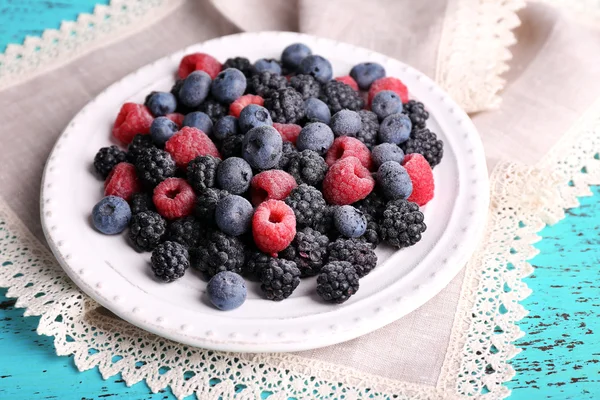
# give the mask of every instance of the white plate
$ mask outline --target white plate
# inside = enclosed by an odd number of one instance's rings
[[[232,35],[195,45],[144,67],[110,86],[82,109],[59,138],[47,162],[42,184],[41,209],[43,227],[50,246],[65,271],[82,290],[111,311],[138,327],[185,344],[219,350],[250,352],[293,351],[316,348],[349,340],[377,329],[416,309],[444,288],[468,260],[480,238],[485,224],[489,199],[488,177],[482,144],[476,130],[467,116],[453,100],[428,77],[403,63],[371,51],[335,41],[300,34],[263,32]],[[222,61],[229,57],[241,55],[253,60],[263,57],[279,57],[283,47],[294,42],[304,42],[317,54],[322,54],[332,62],[335,76],[347,75],[353,64],[368,60],[382,63],[389,76],[398,77],[407,85],[412,96],[424,102],[431,115],[427,125],[444,141],[444,159],[435,170],[436,196],[424,209],[427,230],[417,245],[397,252],[382,246],[378,247],[379,266],[361,281],[359,292],[343,305],[331,305],[320,302],[315,292],[315,278],[303,280],[291,298],[279,303],[262,299],[256,283],[250,282],[248,298],[243,306],[231,312],[220,312],[207,303],[204,293],[206,284],[192,269],[183,278],[169,285],[154,280],[148,267],[150,253],[138,254],[126,244],[126,235],[108,236],[97,233],[90,224],[91,208],[103,196],[103,184],[91,172],[91,163],[97,150],[112,143],[111,128],[121,105],[128,101],[142,102],[149,90],[170,90],[179,61],[184,54],[204,51]]]

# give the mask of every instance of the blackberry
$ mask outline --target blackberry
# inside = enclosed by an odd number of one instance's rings
[[[302,184],[293,189],[285,200],[285,202],[294,212],[297,224],[301,226],[305,226],[314,227],[319,224],[324,217],[327,211],[327,205],[321,192],[317,189],[311,186],[304,184]]]
[[[177,107],[175,111],[176,113],[187,114],[193,111],[193,109],[183,105],[183,104],[179,99],[179,91],[184,81],[183,79],[178,79],[171,88],[170,93],[174,95],[178,101],[177,102]]]
[[[189,266],[188,253],[187,249],[177,242],[165,241],[157,246],[152,253],[151,262],[152,270],[157,278],[165,282],[171,282],[182,277]]]
[[[423,215],[419,210],[418,205],[403,199],[389,201],[379,223],[379,232],[380,239],[396,247],[401,248],[412,246],[421,240],[421,235],[426,229]]]
[[[101,177],[105,179],[109,174],[112,170],[118,163],[126,161],[127,154],[116,146],[113,145],[109,147],[104,147],[99,150],[95,156],[93,163],[95,169]]]
[[[244,246],[238,238],[230,236],[216,230],[209,234],[206,238],[201,238],[200,242],[198,246],[190,249],[190,258],[192,266],[205,273],[209,278],[222,271],[231,271],[239,274],[244,263],[245,259],[245,253]]]
[[[216,206],[219,200],[228,195],[226,191],[214,188],[210,188],[198,193],[196,203],[194,210],[194,215],[198,217],[202,222],[206,223],[215,224],[215,214]]]
[[[266,71],[252,76],[248,81],[248,85],[247,92],[253,94],[258,95],[264,98],[270,97],[275,92],[288,86],[287,79],[283,76]]]
[[[167,178],[175,176],[176,166],[174,161],[169,153],[154,147],[140,150],[135,164],[137,176],[147,187],[154,187]]]
[[[370,244],[360,240],[340,238],[329,244],[328,248],[330,261],[345,261],[350,263],[354,267],[359,278],[366,276],[369,273],[376,267],[377,261],[377,257]]]
[[[404,104],[402,113],[406,114],[411,120],[413,129],[420,129],[425,128],[427,119],[429,118],[429,113],[424,109],[424,104],[418,101],[414,100],[409,100],[408,103]]]
[[[328,169],[328,165],[325,161],[319,154],[312,150],[303,150],[302,152],[298,152],[289,156],[289,161],[285,171],[294,177],[296,181],[299,185],[303,183],[315,187],[321,184],[325,176]]]
[[[328,205],[323,211],[323,217],[313,225],[314,229],[330,237],[330,239],[338,233],[334,226],[333,218],[333,214],[336,206],[332,206]]]
[[[242,157],[242,144],[244,135],[232,135],[227,137],[221,141],[219,149],[221,155],[224,160],[231,157]]]
[[[328,250],[329,238],[325,235],[309,227],[307,227],[297,232],[297,233],[291,245],[279,254],[280,257],[295,262],[300,272],[300,277],[312,276],[318,274],[322,267],[327,262],[328,256]]]
[[[319,82],[315,80],[314,76],[308,75],[304,75],[300,74],[292,77],[289,84],[293,88],[299,93],[301,94],[303,99],[305,100],[311,97],[319,98],[321,94],[321,86]]]
[[[135,165],[138,157],[143,150],[156,147],[152,140],[151,136],[142,134],[136,134],[131,142],[128,147],[127,156],[127,161]]]
[[[349,262],[341,261],[333,261],[324,266],[317,278],[317,293],[327,302],[340,304],[348,300],[354,294],[359,290],[359,277],[354,267]]]
[[[247,252],[246,258],[246,262],[242,268],[242,271],[245,276],[254,276],[259,277],[262,269],[268,266],[269,262],[273,257],[261,252],[256,249],[252,249],[254,250]]]
[[[210,117],[213,123],[215,123],[222,117],[228,115],[229,110],[227,105],[222,104],[213,98],[209,97],[198,107],[198,111],[204,112],[206,114]]]
[[[197,245],[203,232],[203,227],[200,221],[191,216],[187,216],[176,220],[168,224],[166,232],[166,239],[175,242],[179,243],[187,248],[198,246]]]
[[[357,112],[361,118],[362,124],[361,130],[356,134],[356,138],[365,144],[370,150],[377,144],[377,140],[379,128],[379,123],[378,118],[376,114],[368,110],[361,110]]]
[[[132,216],[129,227],[129,237],[132,243],[133,247],[140,251],[151,251],[159,244],[166,231],[166,221],[157,213],[153,211],[143,211]]]
[[[247,58],[243,57],[236,57],[234,58],[230,58],[226,60],[223,64],[222,69],[224,70],[228,68],[234,68],[239,70],[248,78],[256,73],[255,69],[251,62]]]
[[[372,216],[376,220],[380,219],[386,206],[386,200],[377,190],[373,190],[368,196],[352,205],[356,208],[364,213]]]
[[[291,159],[294,155],[298,153],[298,152],[295,146],[290,142],[284,141],[282,145],[282,155],[279,162],[278,168],[282,170],[287,170],[289,164]]]
[[[190,161],[187,168],[187,181],[197,193],[199,193],[208,188],[214,187],[215,185],[216,170],[221,160],[209,155],[205,156],[199,156]]]
[[[261,289],[267,299],[275,301],[280,301],[290,296],[300,283],[300,271],[294,262],[279,258],[270,257],[270,259],[260,270],[259,276],[261,283]]]
[[[443,142],[437,139],[437,135],[426,128],[425,128],[412,131],[408,140],[400,144],[401,149],[403,150],[405,154],[417,153],[423,155],[426,160],[428,161],[432,168],[441,162],[443,155]]]
[[[342,82],[333,80],[323,85],[320,98],[324,102],[328,105],[331,111],[332,115],[343,109],[347,109],[355,111],[359,111],[363,108],[364,102],[360,94],[351,87]]]
[[[359,239],[364,241],[370,244],[374,249],[380,243],[379,232],[378,234],[379,229],[379,225],[376,219],[372,215],[365,213],[365,217],[367,220],[367,228],[365,232]]]
[[[153,201],[151,193],[143,192],[138,193],[134,193],[131,197],[130,202],[130,206],[132,214],[136,214],[145,211],[155,211],[155,207]]]
[[[301,95],[297,91],[289,87],[275,91],[265,100],[264,107],[270,111],[273,122],[294,124],[303,119],[305,115],[305,110],[304,101]]]

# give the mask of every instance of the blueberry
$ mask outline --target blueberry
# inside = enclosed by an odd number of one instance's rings
[[[211,119],[208,115],[203,112],[197,111],[186,114],[183,121],[182,126],[187,127],[192,127],[196,128],[200,130],[208,135],[211,135],[213,130],[213,123]]]
[[[219,164],[216,174],[217,182],[220,188],[234,194],[242,194],[248,190],[253,175],[250,165],[244,159],[237,157],[229,157]]]
[[[226,137],[239,134],[241,133],[239,128],[238,119],[233,116],[228,115],[221,118],[214,124],[213,129],[213,134],[214,138],[220,141],[225,139]]]
[[[239,275],[230,271],[222,271],[212,277],[208,283],[207,288],[207,294],[210,301],[214,306],[223,311],[228,311],[239,307],[245,302],[247,294],[247,289],[244,279]]]
[[[282,140],[281,136],[276,129],[271,126],[259,126],[248,131],[245,135],[242,144],[242,153],[245,160],[253,167],[257,169],[264,170],[273,168],[277,166],[282,155]]]
[[[371,109],[379,118],[381,120],[385,119],[387,116],[398,113],[401,113],[403,108],[401,99],[395,92],[391,91],[381,91],[375,95],[372,101]]]
[[[400,147],[395,144],[391,143],[382,143],[372,148],[372,158],[377,168],[386,162],[391,161],[401,164],[404,158],[404,152]]]
[[[269,111],[265,108],[256,104],[251,104],[245,107],[244,107],[240,114],[238,121],[242,133],[246,133],[253,128],[260,126],[272,126],[273,124]]]
[[[151,112],[155,117],[163,116],[170,113],[173,113],[177,107],[177,101],[174,95],[168,92],[155,92],[148,98],[147,105]]]
[[[251,227],[251,223],[254,210],[249,201],[238,195],[228,195],[221,199],[217,204],[215,211],[215,217],[216,223],[220,230],[225,233],[232,236],[239,236],[249,231]]]
[[[195,71],[189,75],[185,79],[179,90],[178,97],[182,104],[188,107],[198,107],[206,98],[208,96],[211,85],[211,78],[205,71]]]
[[[332,79],[333,74],[331,65],[329,61],[321,56],[317,55],[309,55],[302,60],[297,71],[301,74],[313,76],[318,82],[325,83]]]
[[[362,126],[362,121],[360,116],[357,112],[345,109],[341,110],[334,114],[331,120],[330,126],[335,136],[355,136],[361,130]]]
[[[413,188],[412,182],[405,168],[395,161],[387,161],[380,166],[377,172],[377,181],[383,192],[385,197],[391,200],[400,199],[406,199],[411,195]]]
[[[150,133],[152,140],[155,144],[159,146],[163,146],[179,129],[176,123],[175,123],[166,117],[161,116],[153,120],[150,129]]]
[[[377,63],[370,62],[366,62],[355,65],[350,72],[350,76],[356,81],[358,85],[361,90],[368,90],[372,83],[376,80],[382,78],[386,76],[386,72],[383,66]]]
[[[412,126],[410,118],[404,114],[398,113],[390,115],[383,120],[380,126],[378,135],[380,142],[399,144],[404,142],[409,139]]]
[[[325,154],[332,144],[334,139],[334,134],[329,126],[320,122],[315,122],[305,125],[302,129],[297,139],[296,146],[299,151],[307,150],[312,150],[321,155]]]
[[[334,223],[337,230],[343,235],[350,238],[356,238],[361,236],[365,233],[367,226],[367,221],[365,215],[360,211],[354,207],[349,205],[345,205],[336,208],[333,215]]]
[[[313,122],[322,122],[326,124],[329,124],[331,117],[331,113],[329,107],[322,101],[314,97],[311,97],[305,100],[306,117],[308,121]]]
[[[268,72],[279,75],[283,72],[278,62],[274,59],[269,59],[263,58],[258,60],[254,63],[254,67],[257,73]]]
[[[247,83],[244,74],[240,71],[234,68],[228,68],[219,73],[212,83],[211,90],[212,95],[220,102],[229,104],[244,94]]]
[[[127,227],[131,218],[131,210],[127,201],[122,198],[115,196],[106,196],[93,207],[92,214],[92,218],[93,224],[97,230],[104,234],[117,234],[123,232]]]
[[[300,64],[302,60],[308,56],[312,55],[312,52],[310,48],[304,44],[300,43],[295,43],[286,47],[283,51],[281,57],[282,64],[287,68],[292,70],[296,70]]]

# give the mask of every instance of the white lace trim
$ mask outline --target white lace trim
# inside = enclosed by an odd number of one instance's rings
[[[45,30],[41,37],[27,37],[23,45],[9,44],[5,52],[0,54],[0,90],[23,82],[35,76],[59,67],[101,46],[109,44],[122,39],[126,36],[141,30],[165,16],[181,4],[184,0],[111,0],[110,5],[96,5],[93,14],[83,13],[78,16],[77,21],[63,21],[59,30],[51,29]]]
[[[273,400],[289,397],[329,399],[385,398],[394,395],[402,399],[433,399],[456,395],[496,399],[506,397],[510,391],[502,384],[512,378],[514,371],[507,361],[520,351],[512,343],[523,334],[515,324],[527,313],[518,302],[531,293],[521,279],[533,271],[527,260],[537,254],[532,244],[539,240],[537,233],[545,224],[555,222],[564,216],[564,208],[577,206],[577,197],[590,194],[589,185],[600,183],[600,100],[537,167],[505,164],[494,171],[489,226],[480,250],[468,264],[451,340],[439,381],[435,388],[369,375],[350,368],[289,354],[237,354],[216,352],[184,346],[147,333],[117,318],[81,293],[64,274],[47,249],[39,243],[7,207],[0,203],[0,286],[9,287],[8,297],[18,297],[17,306],[26,308],[25,315],[41,315],[38,333],[53,336],[58,355],[73,355],[78,369],[84,370],[98,366],[104,378],[121,372],[124,380],[130,385],[145,379],[153,392],[171,385],[173,393],[180,398],[195,392],[200,399],[233,398],[235,392],[240,399],[259,399],[262,391],[274,392]]]
[[[480,111],[497,107],[501,100],[497,93],[504,87],[505,80],[499,77],[509,69],[507,62],[513,57],[508,47],[516,42],[512,29],[521,24],[516,12],[525,6],[525,0],[449,0],[446,11],[439,47],[436,71],[436,80],[468,113]]]

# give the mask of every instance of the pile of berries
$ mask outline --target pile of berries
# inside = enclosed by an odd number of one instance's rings
[[[418,242],[426,228],[420,207],[431,201],[434,193],[433,169],[443,158],[443,142],[425,126],[429,115],[423,104],[409,97],[406,86],[397,78],[387,77],[385,69],[377,63],[360,63],[353,67],[348,76],[333,78],[331,63],[300,42],[286,47],[279,60],[261,58],[253,64],[243,56],[226,60],[224,65],[209,55],[200,53],[186,55],[181,61],[171,92],[151,92],[143,104],[124,103],[115,121],[112,134],[128,151],[115,146],[100,148],[92,164],[104,182],[105,196],[92,210],[92,221],[99,232],[116,235],[128,228],[129,243],[138,251],[152,251],[151,268],[157,279],[170,283],[184,275],[190,265],[210,278],[207,290],[210,300],[218,309],[227,310],[240,306],[247,296],[244,277],[259,280],[266,299],[279,301],[291,296],[303,277],[316,276],[316,291],[325,302],[342,303],[359,290],[359,280],[376,267],[375,247],[382,242],[402,249]]]

